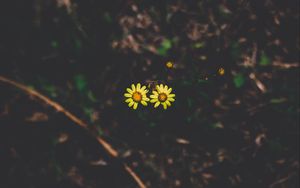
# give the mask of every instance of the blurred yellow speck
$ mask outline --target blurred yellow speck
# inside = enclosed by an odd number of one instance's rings
[[[225,74],[225,69],[221,67],[221,68],[218,69],[218,74],[222,76],[223,75]]]
[[[166,67],[171,69],[171,67],[172,69],[174,65],[173,64],[171,61],[167,61],[169,62],[166,62]]]

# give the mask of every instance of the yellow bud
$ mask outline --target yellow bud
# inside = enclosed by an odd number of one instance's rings
[[[222,76],[223,75],[225,74],[225,69],[221,67],[221,68],[218,69],[218,74]]]
[[[173,69],[173,63],[170,61],[169,60],[166,64],[166,67],[171,69],[172,67]]]

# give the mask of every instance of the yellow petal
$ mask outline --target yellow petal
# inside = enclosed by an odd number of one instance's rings
[[[140,90],[139,92],[143,95],[147,95],[145,94],[149,91],[145,90]]]
[[[175,101],[175,99],[170,97],[169,96],[167,100],[173,102]]]
[[[144,91],[146,88],[146,86],[142,86],[141,89],[141,91]]]
[[[166,110],[167,109],[167,105],[164,101],[164,103],[162,103],[164,109]]]
[[[124,101],[127,103],[129,103],[133,101],[133,99],[131,98],[129,98]]]
[[[163,84],[160,84],[160,89],[163,90],[163,86],[164,88]]]
[[[164,102],[169,106],[171,106],[171,104],[168,100],[166,101]]]
[[[167,92],[168,88],[168,86],[166,84],[164,87],[164,91]]]
[[[124,96],[127,97],[132,97],[132,95],[128,93],[125,93]]]
[[[158,95],[150,95],[150,98],[158,98]]]
[[[140,91],[141,85],[142,84],[138,83],[136,89],[138,91]]]
[[[133,94],[133,91],[129,88],[126,89],[128,93]]]
[[[146,89],[145,88],[145,92],[148,93],[150,91]]]
[[[175,97],[175,94],[169,94],[168,97]]]
[[[145,106],[147,106],[147,103],[145,101],[141,101],[141,104]]]
[[[156,108],[161,104],[159,103],[161,102],[157,101],[154,106],[154,108]]]
[[[172,92],[172,88],[170,88],[165,92],[168,94],[170,94]]]
[[[150,101],[150,99],[146,97],[143,97],[142,100],[145,101]]]
[[[150,101],[151,103],[155,103],[159,100],[157,99],[151,99]]]
[[[163,85],[161,84],[159,85],[157,85],[157,91],[160,92],[162,91]]]
[[[159,85],[156,85],[156,90],[159,91],[160,89]]]
[[[136,88],[134,84],[132,84],[131,87],[133,92],[136,91]]]
[[[132,101],[132,102],[129,103],[128,106],[131,107],[136,103]]]
[[[157,91],[154,91],[151,93],[158,96],[159,95]]]
[[[133,108],[135,111],[137,109],[138,105],[138,103],[134,103]]]

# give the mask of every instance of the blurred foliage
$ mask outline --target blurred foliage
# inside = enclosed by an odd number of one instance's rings
[[[157,50],[159,55],[166,56],[168,51],[168,50],[172,48],[172,44],[170,40],[166,39],[164,39],[161,44],[161,45]]]
[[[271,60],[268,58],[269,57],[264,54],[262,54],[260,58],[259,65],[263,66],[267,66],[271,64]]]
[[[79,74],[75,76],[74,79],[75,85],[77,90],[81,92],[86,91],[87,89],[87,82],[85,78],[82,74]]]
[[[245,78],[244,78],[243,74],[240,73],[234,76],[234,81],[235,87],[239,88],[243,86],[245,82]]]

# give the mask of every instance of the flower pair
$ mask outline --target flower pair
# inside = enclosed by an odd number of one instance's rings
[[[175,101],[174,96],[175,98],[175,94],[172,94],[172,88],[170,88],[166,85],[161,84],[156,86],[156,87],[152,92],[150,96],[151,100],[147,97],[148,89],[147,91],[146,86],[141,86],[141,84],[139,83],[135,85],[133,84],[130,86],[132,87],[125,90],[128,92],[123,95],[127,98],[125,101],[128,105],[128,106],[133,108],[134,110],[137,109],[139,103],[140,103],[145,106],[147,106],[147,102],[149,102],[153,103],[155,108],[156,108],[160,105],[162,105],[165,110],[169,106],[171,106],[171,102]]]

